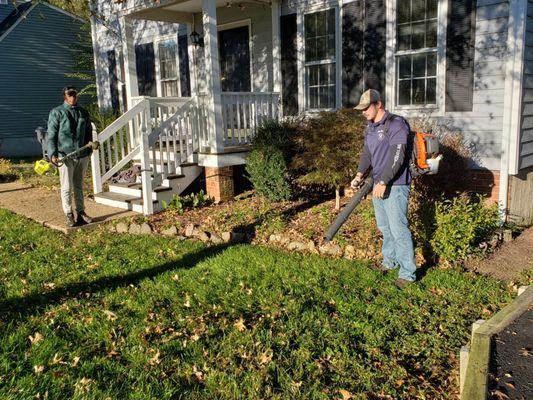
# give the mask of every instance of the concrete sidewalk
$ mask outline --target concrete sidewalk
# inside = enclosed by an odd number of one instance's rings
[[[40,223],[44,226],[66,233],[82,228],[89,228],[101,223],[114,219],[138,214],[133,212],[96,203],[87,197],[85,200],[86,213],[94,219],[94,223],[80,227],[68,228],[65,224],[65,217],[62,211],[59,191],[46,190],[38,187],[32,187],[19,182],[12,182],[0,184],[0,207],[34,220]]]

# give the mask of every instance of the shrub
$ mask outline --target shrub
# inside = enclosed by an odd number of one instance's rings
[[[117,113],[110,109],[100,109],[97,104],[92,103],[85,107],[89,114],[92,122],[95,124],[96,128],[99,133],[103,131],[110,124],[120,116]]]
[[[358,111],[348,109],[332,112],[322,112],[315,118],[311,118],[299,130],[296,140],[297,152],[291,165],[292,169],[300,175],[298,181],[303,184],[325,185],[336,190],[336,209],[340,207],[340,189],[343,185],[348,184],[355,175],[360,152],[363,148],[365,121]]]
[[[292,156],[293,149],[292,140],[295,134],[296,126],[295,122],[280,122],[268,120],[259,128],[257,133],[252,142],[252,149],[247,158],[246,171],[252,184],[256,190],[258,194],[272,201],[278,201],[290,199],[292,193],[288,168],[288,164]]]
[[[6,175],[11,174],[12,170],[12,166],[10,161],[6,159],[0,158],[0,175]]]
[[[443,155],[438,174],[419,177],[413,181],[409,207],[410,224],[415,242],[421,250],[426,260],[434,259],[436,254],[431,245],[431,240],[434,234],[435,226],[436,204],[444,200],[449,200],[466,193],[468,185],[468,164],[473,156],[471,147],[462,134],[443,122],[432,120],[423,117],[410,120],[411,129],[416,131],[431,132],[438,136],[440,143],[440,150]]]
[[[441,259],[453,262],[458,261],[475,252],[479,244],[497,229],[499,225],[498,210],[496,205],[488,206],[484,205],[483,199],[480,195],[472,197],[466,196],[457,197],[450,200],[444,200],[436,204],[435,211],[435,216],[436,228],[432,238],[431,243],[435,252]]]
[[[291,187],[287,175],[287,165],[282,150],[272,146],[265,146],[258,149],[252,150],[247,157],[246,170],[252,183],[258,194],[272,201],[277,201],[288,200],[291,196]]]

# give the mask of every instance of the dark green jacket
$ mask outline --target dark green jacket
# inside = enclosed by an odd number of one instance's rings
[[[88,112],[77,105],[73,107],[65,103],[51,110],[48,121],[47,130],[47,139],[48,155],[50,158],[55,155],[63,156],[79,149],[92,140],[92,128],[90,118]]]

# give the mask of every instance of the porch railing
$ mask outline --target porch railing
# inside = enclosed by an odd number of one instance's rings
[[[253,92],[249,93],[235,92],[224,92],[222,95],[222,104],[224,144],[227,146],[231,146],[248,144],[256,132],[258,127],[267,119],[278,119],[279,115],[279,102],[280,98],[279,93],[266,92]]]

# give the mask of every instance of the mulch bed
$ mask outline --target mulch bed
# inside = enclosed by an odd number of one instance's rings
[[[498,400],[507,399],[518,399],[522,400],[533,399],[533,307],[522,315],[505,329],[493,338],[492,352],[491,357],[491,370],[489,386],[490,390],[490,399]]]

